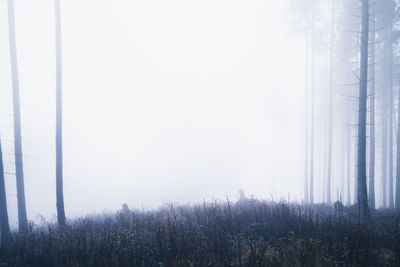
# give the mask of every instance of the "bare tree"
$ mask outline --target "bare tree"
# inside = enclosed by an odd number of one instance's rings
[[[390,82],[389,89],[389,98],[388,96],[389,104],[389,113],[388,118],[389,124],[388,128],[389,132],[388,140],[389,138],[388,148],[389,158],[388,162],[389,174],[389,184],[388,188],[389,192],[388,197],[389,197],[388,202],[388,207],[393,210],[394,206],[393,177],[393,127],[393,115],[394,117],[393,110],[393,89],[392,82]],[[392,56],[390,56],[390,63],[388,64],[392,65]],[[392,72],[392,68],[390,68],[391,73]],[[392,80],[392,77],[390,77],[390,80]]]
[[[369,82],[370,88],[370,106],[369,104],[370,110],[369,117],[370,126],[369,161],[369,206],[371,209],[375,209],[375,16],[373,13],[371,20],[371,44],[372,48],[370,60],[370,84]]]
[[[335,0],[331,0],[330,36],[330,41],[329,64],[329,102],[328,107],[329,105],[328,132],[328,146],[327,151],[328,155],[327,162],[327,170],[326,193],[326,200],[329,205],[332,201],[331,198],[332,193],[331,188],[332,180],[331,182],[332,170],[332,136],[333,126],[332,128],[333,120],[333,66],[334,44],[334,20],[335,4]]]
[[[18,70],[17,57],[15,33],[14,0],[8,0],[8,13],[9,35],[10,63],[11,62],[12,87],[13,97],[13,108],[14,130],[14,138],[15,166],[17,190],[18,212],[19,229],[22,233],[27,230],[27,218],[25,198],[24,182],[23,163],[21,128],[20,96],[19,91],[19,83]]]
[[[388,207],[392,209],[394,208],[394,190],[393,158],[393,129],[394,131],[393,122],[394,115],[393,108],[394,110],[393,95],[393,22],[394,16],[393,12],[395,8],[393,1],[391,1],[392,3],[390,23],[388,31],[388,66],[389,75],[388,79],[389,105],[389,113],[388,117],[389,123],[389,178],[389,185],[388,189],[389,191],[388,198],[389,196],[388,203]]]
[[[9,224],[7,207],[6,192],[5,186],[4,171],[2,152],[1,139],[0,137],[0,223],[1,239],[1,243],[4,244],[7,242],[10,236],[10,229]]]
[[[312,52],[312,33],[310,30],[310,24],[313,24],[310,20],[311,17],[308,8],[306,8],[305,13],[304,23],[305,47],[305,68],[306,72],[305,87],[305,160],[304,195],[304,199],[305,203],[309,203],[312,198],[310,195],[310,186],[309,181],[311,177],[310,163],[311,163],[310,157],[313,155],[310,152],[310,136],[310,83],[312,82],[310,78],[310,56]],[[314,5],[314,0],[310,0],[308,3],[312,5],[306,7],[311,7]],[[311,8],[311,9],[313,13],[313,8]]]
[[[309,203],[309,185],[308,181],[309,177],[308,170],[309,172],[309,118],[309,106],[308,101],[309,103],[308,84],[308,71],[307,72],[306,77],[305,98],[305,159],[304,172],[305,170],[304,177],[304,199],[305,203]],[[306,37],[307,42],[306,47],[306,61],[307,63],[308,55],[308,37]],[[308,70],[308,65],[306,62],[306,69]]]
[[[367,107],[367,94],[368,72],[368,45],[369,37],[368,39],[369,31],[369,0],[361,0],[361,38],[360,57],[361,61],[360,66],[359,99],[358,128],[358,147],[357,152],[358,156],[357,160],[358,162],[357,166],[358,170],[357,173],[358,203],[360,207],[360,223],[367,224],[370,219],[368,203],[368,199],[366,181],[367,176],[366,171],[366,141]]]
[[[311,115],[311,134],[310,139],[311,137],[310,143],[311,141],[310,148],[310,203],[313,204],[314,202],[314,189],[313,191],[314,185],[314,129],[314,111],[315,85],[315,51],[314,47],[315,31],[314,26],[315,28],[315,0],[310,0],[312,1],[311,16]]]
[[[388,124],[388,166],[389,170],[388,185],[388,207],[392,209],[394,208],[393,170],[393,117],[394,119],[393,107],[394,103],[393,102],[393,27],[394,17],[395,3],[391,0],[386,2],[387,10],[388,11],[386,15],[388,20],[385,38],[384,43],[385,56],[386,74],[387,75],[386,82],[387,82],[386,86],[388,94],[388,118],[387,116]]]
[[[387,193],[386,195],[387,189],[387,110],[386,108],[387,104],[387,100],[386,91],[383,87],[382,94],[381,96],[382,100],[382,115],[381,119],[382,127],[382,140],[381,149],[382,153],[381,162],[381,184],[382,190],[381,194],[382,200],[382,207],[385,208],[387,207]]]
[[[59,225],[65,225],[65,212],[64,208],[63,185],[63,165],[62,142],[62,59],[61,24],[60,0],[55,0],[55,12],[56,34],[56,195],[58,222]]]
[[[382,130],[382,205],[384,208],[393,207],[393,128],[393,88],[392,84],[393,74],[393,31],[393,27],[395,4],[393,0],[387,0],[383,1],[379,1],[381,12],[377,20],[381,29],[380,36],[383,43],[382,68],[383,73],[382,80]]]

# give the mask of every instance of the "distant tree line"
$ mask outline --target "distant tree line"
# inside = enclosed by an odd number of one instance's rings
[[[350,205],[354,203],[360,205],[360,222],[367,222],[369,215],[369,209],[384,208],[400,210],[400,127],[400,32],[400,0],[304,0],[290,2],[290,7],[293,11],[293,24],[304,37],[306,50],[305,119],[305,141],[304,202],[312,204],[316,201],[330,203],[335,199]],[[316,159],[315,153],[323,156]]]

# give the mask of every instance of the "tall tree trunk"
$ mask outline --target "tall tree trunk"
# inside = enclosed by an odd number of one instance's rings
[[[1,138],[0,140],[0,224],[1,238],[1,242],[3,245],[6,244],[10,237],[10,229],[9,224],[7,206],[6,193],[5,184],[4,173],[3,160],[2,153]]]
[[[388,188],[388,208],[393,209],[394,207],[394,203],[393,182],[393,175],[394,177],[393,170],[393,94],[391,89],[389,92],[389,119],[389,137],[388,135],[389,140],[388,149],[389,149],[388,154],[389,152],[388,169],[389,167]]]
[[[14,141],[15,163],[16,180],[17,190],[18,213],[19,231],[23,232],[27,230],[27,219],[24,184],[23,161],[22,148],[21,125],[20,99],[19,90],[19,83],[18,72],[17,57],[15,33],[14,0],[7,0],[8,8],[9,39],[10,58],[12,79],[13,105],[14,133]]]
[[[314,78],[315,66],[314,51],[314,34],[315,6],[315,2],[316,1],[312,0],[311,29],[311,141],[310,139],[311,144],[310,149],[310,203],[313,204],[314,202],[314,189],[313,191],[314,185],[314,89],[315,83]]]
[[[359,101],[358,128],[358,168],[358,181],[357,186],[358,190],[358,202],[360,209],[360,224],[367,224],[370,219],[368,203],[368,199],[366,181],[367,176],[366,173],[366,140],[367,96],[368,70],[368,46],[369,24],[369,0],[361,0],[362,6],[361,19],[361,40],[360,57],[361,61],[360,68]]]
[[[358,139],[356,139],[354,143],[354,152],[355,150],[354,159],[354,177],[353,181],[354,185],[353,198],[353,203],[358,203],[358,164],[358,152],[357,154],[358,148]],[[355,132],[355,136],[358,136],[358,129],[356,129]],[[357,110],[356,108],[356,112],[357,114]]]
[[[348,124],[349,120],[347,116],[346,133],[347,131],[347,187],[347,205],[351,205],[351,188],[350,190],[351,184],[351,164],[352,161],[351,156],[351,132],[348,126]]]
[[[329,68],[329,104],[328,133],[328,149],[327,170],[326,193],[326,200],[328,204],[331,204],[331,194],[332,194],[331,190],[332,162],[332,141],[333,107],[333,69],[334,37],[334,5],[335,1],[331,0],[331,14],[330,37],[330,45]]]
[[[400,210],[400,81],[399,83],[398,102],[398,108],[397,131],[397,149],[396,168],[396,189],[395,202],[395,206],[396,210]]]
[[[393,181],[393,85],[392,81],[393,77],[393,50],[392,27],[392,23],[389,30],[388,58],[389,70],[388,76],[389,74],[388,83],[388,95],[389,107],[388,105],[389,111],[388,117],[389,123],[389,137],[388,135],[389,141],[389,152],[388,150],[389,156],[389,163],[388,161],[389,169],[389,184],[388,188],[389,192],[388,197],[389,197],[388,202],[388,207],[392,209],[394,208]]]
[[[382,89],[382,114],[381,118],[382,128],[382,144],[381,151],[382,149],[381,176],[381,187],[382,193],[381,191],[382,203],[382,207],[385,208],[387,207],[387,193],[386,195],[387,189],[387,136],[387,95],[385,87],[385,85]]]
[[[305,74],[306,78],[305,79],[305,153],[304,172],[305,170],[304,177],[304,201],[307,205],[309,202],[309,186],[308,182],[309,176],[308,172],[309,164],[308,157],[309,159],[309,63],[309,39],[308,30],[306,30],[305,43]]]
[[[383,201],[382,206],[385,208],[393,208],[393,121],[393,104],[392,67],[393,51],[392,28],[392,22],[388,22],[383,37],[383,73],[382,108],[382,181],[382,199]]]
[[[345,161],[346,155],[346,145],[345,147],[346,141],[346,132],[344,131],[342,131],[341,142],[342,143],[341,150],[341,169],[340,188],[340,201],[343,203],[345,203],[345,182],[346,172],[345,174],[346,168],[345,164],[346,165]]]
[[[370,141],[369,146],[370,144],[369,173],[369,206],[371,209],[375,209],[375,16],[373,16],[371,21],[372,21],[371,25],[372,29],[371,34],[371,43],[372,47],[370,73],[370,116]],[[374,13],[374,11],[371,12]]]
[[[65,212],[64,208],[63,185],[63,165],[62,142],[62,57],[61,34],[61,19],[60,4],[60,0],[55,0],[55,11],[56,33],[56,195],[58,222],[58,224],[62,226],[65,225]]]

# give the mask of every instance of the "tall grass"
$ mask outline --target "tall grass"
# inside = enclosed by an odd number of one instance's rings
[[[90,217],[69,221],[67,227],[59,228],[53,224],[36,226],[31,224],[28,234],[14,234],[11,241],[7,245],[0,248],[0,266],[193,266],[400,266],[400,229],[394,224],[371,228],[362,227],[349,220],[349,216],[330,215],[330,207],[313,208],[294,204],[276,203],[254,200],[236,202],[215,202],[198,205],[166,205],[156,211],[138,211],[122,212],[101,217]]]

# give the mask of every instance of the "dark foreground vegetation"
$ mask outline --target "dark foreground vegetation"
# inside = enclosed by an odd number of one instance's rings
[[[121,211],[114,215],[77,219],[69,222],[66,227],[60,228],[53,224],[38,226],[31,224],[27,234],[14,234],[9,242],[0,248],[0,266],[400,266],[400,230],[397,215],[381,212],[374,215],[375,224],[366,228],[357,224],[355,217],[346,210],[336,212],[329,206],[311,207],[294,204],[276,203],[253,200],[248,200],[235,203],[211,203],[195,206],[181,206],[167,205],[157,211],[148,212],[138,211]]]

